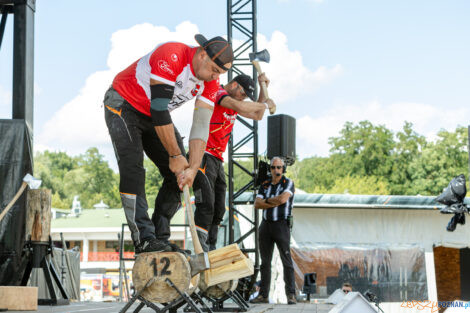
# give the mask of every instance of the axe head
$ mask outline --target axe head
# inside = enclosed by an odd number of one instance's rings
[[[191,270],[191,277],[192,277],[203,271],[204,271],[210,268],[210,264],[207,252],[205,252],[198,254],[189,256],[189,262]]]
[[[261,62],[269,63],[270,61],[270,55],[267,49],[264,49],[264,50],[254,53],[249,53],[249,56],[250,62],[256,61]]]
[[[40,186],[42,182],[42,180],[37,179],[31,175],[30,174],[26,174],[24,178],[23,177],[23,182],[28,184],[29,188],[32,189],[38,189]]]

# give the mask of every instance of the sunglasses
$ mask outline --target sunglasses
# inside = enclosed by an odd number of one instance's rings
[[[271,166],[271,169],[281,169],[284,167],[282,166]]]
[[[349,293],[351,291],[349,290],[343,290],[345,289],[341,290],[345,293]]]

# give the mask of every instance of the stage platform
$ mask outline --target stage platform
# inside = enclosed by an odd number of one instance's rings
[[[38,311],[7,311],[9,312],[30,313],[28,312],[45,313],[102,313],[119,312],[124,307],[125,303],[115,302],[110,302],[106,303],[102,302],[78,302],[63,306],[38,306]],[[296,313],[327,313],[334,305],[309,303],[299,303],[295,305],[279,304],[252,304],[248,312],[253,313],[285,313],[289,312]],[[155,311],[147,307],[139,311],[143,313],[150,313]],[[134,304],[127,312],[131,313],[138,306]],[[183,309],[179,309],[178,312],[183,312]]]

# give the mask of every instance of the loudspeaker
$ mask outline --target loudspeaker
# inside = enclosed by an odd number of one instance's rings
[[[276,156],[283,158],[287,165],[292,165],[295,161],[296,153],[295,149],[296,137],[296,122],[295,118],[288,115],[279,114],[277,115],[269,116],[268,119],[267,146],[267,157],[270,159]]]

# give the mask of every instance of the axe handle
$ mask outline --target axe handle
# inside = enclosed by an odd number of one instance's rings
[[[204,252],[200,243],[199,239],[195,225],[194,218],[194,214],[192,208],[190,196],[189,187],[186,185],[183,187],[184,199],[186,205],[186,209],[188,217],[189,226],[190,226],[191,235],[194,247],[195,254],[199,254]]]
[[[268,91],[265,82],[261,82],[260,85],[267,100],[268,99],[269,99]],[[259,74],[263,73],[261,69],[260,65],[258,61],[252,61],[252,63],[255,67],[257,71]],[[271,115],[275,113],[276,109],[275,107],[269,109]]]
[[[15,203],[27,187],[27,183],[25,182],[23,182],[20,188],[13,198],[8,204],[5,208],[0,215],[0,222],[6,214],[11,208]]]

